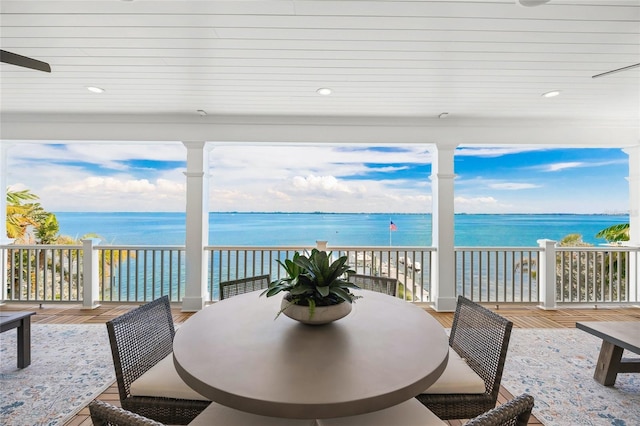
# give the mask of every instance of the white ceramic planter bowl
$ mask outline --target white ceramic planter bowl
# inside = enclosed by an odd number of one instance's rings
[[[341,319],[350,313],[352,309],[352,303],[344,302],[336,305],[326,306],[316,306],[311,316],[309,306],[293,305],[283,297],[281,305],[282,313],[287,316],[304,324],[317,325],[326,324]]]

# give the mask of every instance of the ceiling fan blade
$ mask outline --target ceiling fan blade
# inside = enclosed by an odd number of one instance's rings
[[[2,62],[22,67],[28,68],[45,72],[51,72],[51,68],[48,63],[24,56],[3,50],[0,50],[0,62]]]
[[[640,63],[636,63],[638,64],[635,64],[616,69],[605,72],[598,74],[592,76],[592,78],[596,78],[604,76],[634,68],[640,67]]]

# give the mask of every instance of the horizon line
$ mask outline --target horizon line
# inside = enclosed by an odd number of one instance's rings
[[[434,215],[430,212],[418,213],[411,213],[407,212],[403,213],[395,212],[396,213],[380,212],[332,212],[316,211],[312,212],[296,211],[292,212],[284,211],[219,211],[215,212],[208,212],[208,214],[357,214],[380,215]],[[534,212],[530,213],[514,212],[488,213],[478,213],[460,212],[453,215],[556,215],[603,216],[629,216],[630,212],[611,212],[589,213],[572,213]],[[72,213],[109,214],[130,214],[134,213],[139,214],[169,213],[176,214],[187,214],[183,211],[60,211],[51,213]]]

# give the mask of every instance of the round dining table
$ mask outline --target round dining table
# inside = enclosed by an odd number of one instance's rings
[[[278,313],[282,296],[260,297],[261,291],[238,295],[206,307],[187,320],[176,332],[173,351],[174,363],[178,374],[190,387],[213,401],[245,412],[274,417],[308,419],[317,419],[350,416],[380,410],[407,401],[433,384],[445,369],[448,359],[448,340],[444,328],[430,315],[419,307],[392,296],[365,290],[353,290],[360,298],[355,301],[351,313],[338,321],[323,325],[305,325]]]

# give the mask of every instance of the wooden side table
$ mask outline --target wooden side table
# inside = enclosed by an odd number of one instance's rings
[[[18,311],[13,312],[0,312],[0,332],[4,332],[12,329],[17,328],[17,368],[24,368],[30,365],[31,361],[31,316],[36,314],[36,312]]]

